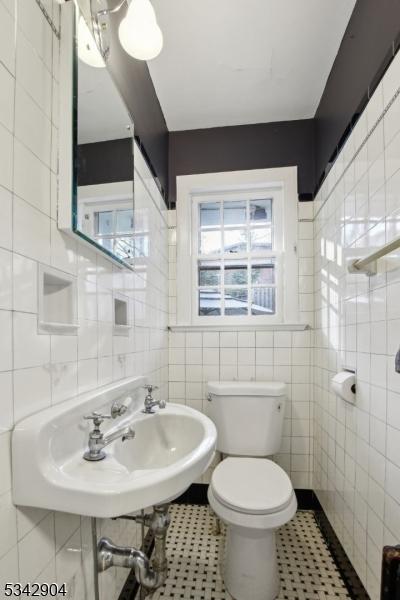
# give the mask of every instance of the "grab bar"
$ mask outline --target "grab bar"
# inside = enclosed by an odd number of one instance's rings
[[[362,273],[371,276],[377,274],[377,260],[389,254],[398,248],[400,248],[400,236],[399,236],[373,252],[367,256],[361,259],[354,260],[349,264],[348,269],[350,273]]]

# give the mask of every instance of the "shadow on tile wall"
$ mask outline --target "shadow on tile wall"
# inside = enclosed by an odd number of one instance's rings
[[[400,56],[397,55],[372,97],[332,168],[314,203],[315,328],[313,345],[314,415],[314,487],[321,503],[336,533],[372,599],[379,599],[382,545],[399,543],[400,533],[400,375],[395,372],[394,358],[400,343],[400,273],[398,257],[389,266],[379,260],[379,272],[376,276],[352,275],[347,272],[346,263],[349,258],[363,256],[399,235],[400,226],[400,101],[398,96],[400,84]],[[355,406],[347,405],[330,391],[330,380],[333,374],[344,366],[357,369],[357,396]]]

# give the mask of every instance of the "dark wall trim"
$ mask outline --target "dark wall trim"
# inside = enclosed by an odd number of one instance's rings
[[[172,206],[176,200],[176,176],[202,173],[293,166],[298,166],[298,178],[299,194],[303,195],[312,194],[315,186],[314,153],[314,121],[310,119],[272,123],[169,132],[169,199]]]
[[[320,184],[327,173],[336,155],[351,131],[354,125],[384,73],[399,45],[400,17],[400,0],[357,0],[356,4],[343,38],[315,115],[315,129],[316,135],[315,148],[317,184]]]
[[[209,484],[197,483],[193,484],[178,498],[173,502],[180,504],[191,504],[208,505],[208,500],[207,495]],[[313,490],[307,489],[296,489],[295,491],[299,510],[314,510],[321,509],[320,504]]]
[[[328,546],[336,565],[347,588],[351,598],[359,600],[370,600],[369,596],[345,552],[322,507],[314,511],[316,520]]]
[[[132,138],[122,139],[78,145],[78,185],[82,186],[133,180],[134,172],[133,173]]]
[[[173,503],[182,504],[189,504],[208,505],[207,490],[208,492],[208,484],[198,483],[194,483],[180,496]]]

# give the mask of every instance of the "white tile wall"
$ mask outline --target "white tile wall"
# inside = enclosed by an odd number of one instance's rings
[[[169,213],[169,249],[160,199],[149,174],[142,170],[146,185],[138,179],[136,193],[136,219],[149,228],[150,255],[139,258],[135,274],[113,268],[107,260],[59,233],[56,226],[58,42],[33,0],[0,0],[0,199],[3,217],[0,221],[0,400],[0,523],[3,534],[0,546],[0,580],[67,580],[71,599],[90,600],[93,596],[90,522],[75,516],[13,507],[11,496],[10,431],[18,418],[77,393],[131,374],[147,374],[162,387],[168,380],[170,398],[206,411],[205,382],[211,379],[283,379],[289,388],[283,445],[277,460],[289,473],[296,488],[314,486],[329,518],[372,598],[378,598],[381,546],[385,543],[397,543],[400,535],[400,375],[394,373],[393,361],[400,342],[400,269],[395,267],[370,279],[346,274],[346,257],[359,254],[400,234],[400,101],[397,97],[373,131],[376,122],[400,85],[400,60],[395,60],[348,141],[314,203],[314,229],[312,204],[299,204],[299,299],[303,321],[312,324],[315,306],[315,332],[222,331],[174,332],[169,337],[169,370],[166,332],[168,307],[167,278],[169,252],[169,300],[170,324],[176,323],[176,233],[174,212]],[[40,261],[78,276],[80,331],[78,336],[38,336],[35,328],[37,305],[36,270]],[[346,406],[330,392],[329,379],[341,365],[357,367],[358,387],[356,407]],[[134,326],[128,339],[112,336],[111,299],[113,290],[128,296]],[[122,544],[137,543],[136,531],[122,521],[100,523],[100,530]],[[101,576],[101,598],[116,598],[127,572],[111,570]],[[57,23],[58,4],[47,1]],[[368,142],[360,147],[369,131]]]
[[[170,333],[169,344],[169,400],[189,405],[207,414],[206,383],[211,380],[266,380],[285,381],[288,386],[288,401],[286,407],[282,445],[276,460],[289,473],[295,488],[310,488],[312,471],[312,428],[311,343],[311,331],[247,331],[244,327],[235,331],[175,331]],[[313,208],[311,203],[298,203],[298,246],[300,322],[313,324]],[[176,211],[169,211],[169,250],[170,272],[169,290],[170,324],[176,325]],[[209,481],[211,470],[202,477],[204,482]]]
[[[394,371],[394,357],[400,345],[400,253],[392,255],[392,264],[385,268],[383,261],[378,261],[382,272],[368,279],[365,275],[348,275],[346,268],[347,258],[364,255],[400,234],[400,98],[395,96],[400,86],[400,57],[396,56],[335,163],[314,204],[315,323],[313,360],[314,402],[314,487],[327,514],[349,557],[373,600],[379,597],[382,546],[387,543],[398,543],[400,534],[400,375]],[[330,391],[330,379],[343,365],[357,369],[357,397],[355,406],[347,405]],[[392,102],[383,118],[383,110]]]
[[[27,415],[73,396],[78,392],[94,388],[126,376],[144,374],[161,387],[160,394],[168,395],[168,339],[166,329],[168,321],[168,248],[166,216],[163,211],[163,202],[144,162],[137,156],[137,164],[145,184],[136,176],[136,221],[145,221],[149,235],[149,255],[138,258],[135,272],[121,270],[93,251],[59,232],[55,221],[57,201],[58,56],[59,44],[34,0],[0,0],[0,281],[0,528],[2,532],[0,544],[0,599],[4,597],[2,586],[6,581],[66,581],[70,598],[77,600],[93,600],[93,585],[90,522],[77,516],[12,506],[11,491],[10,432],[15,422]],[[37,335],[37,275],[38,263],[51,265],[78,277],[80,327],[78,335]],[[114,291],[128,298],[133,327],[128,337],[112,336],[112,295]],[[125,521],[105,521],[99,524],[100,533],[109,535],[116,543],[137,545],[139,540],[135,526]],[[113,569],[100,576],[101,600],[116,599],[128,572]],[[47,0],[46,4],[55,22],[59,22],[59,6],[55,0]]]

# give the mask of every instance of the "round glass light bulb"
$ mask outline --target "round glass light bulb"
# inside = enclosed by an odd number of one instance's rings
[[[154,59],[161,51],[163,44],[163,36],[161,30],[156,22],[151,23],[149,22],[141,23],[137,21],[133,23],[127,19],[123,19],[120,24],[119,29],[119,36],[121,44],[124,49],[128,54],[137,59],[146,61]]]
[[[78,29],[78,56],[83,62],[92,67],[101,68],[106,66],[102,56],[82,15],[79,20]]]
[[[150,0],[132,0],[128,8],[125,19],[129,21],[132,27],[136,23],[144,24],[145,23],[156,23],[156,15],[153,7]]]

